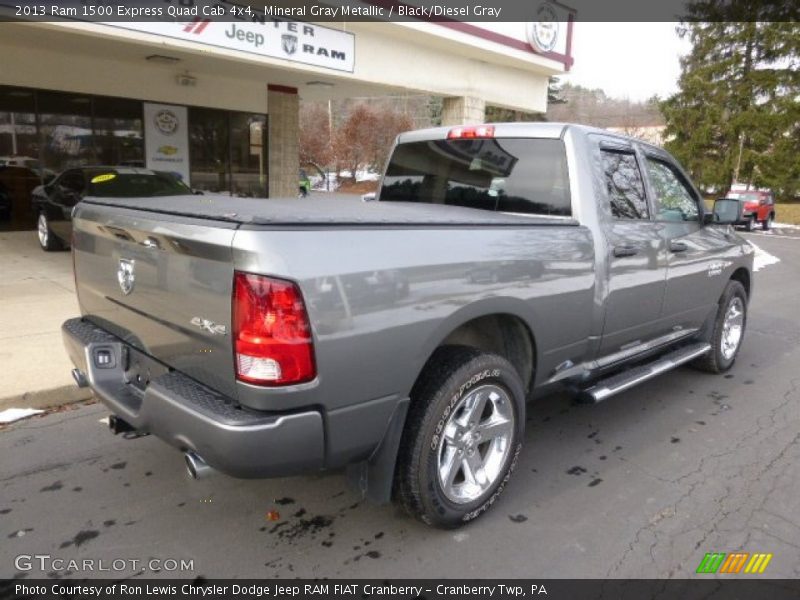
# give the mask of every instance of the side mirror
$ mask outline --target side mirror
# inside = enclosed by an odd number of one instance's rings
[[[372,193],[367,193],[362,195],[361,198],[362,202],[371,202],[376,200],[377,196],[375,192],[370,192]]]
[[[723,198],[715,201],[713,209],[712,219],[712,223],[719,224],[736,224],[741,221],[742,215],[742,204],[739,200],[733,199],[727,199]]]

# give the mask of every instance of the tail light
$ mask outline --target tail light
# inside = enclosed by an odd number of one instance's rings
[[[234,342],[237,378],[248,383],[279,386],[311,381],[316,375],[311,329],[307,313],[300,290],[294,283],[259,275],[236,272],[234,278],[233,307]]]
[[[448,131],[447,139],[468,139],[493,138],[495,129],[493,125],[478,125],[476,126],[466,126],[454,128]]]

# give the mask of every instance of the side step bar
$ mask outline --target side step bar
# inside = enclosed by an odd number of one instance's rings
[[[653,362],[636,367],[597,382],[594,386],[583,391],[580,395],[580,401],[588,403],[597,403],[675,368],[709,352],[712,347],[707,343],[697,343],[672,351],[657,358]]]

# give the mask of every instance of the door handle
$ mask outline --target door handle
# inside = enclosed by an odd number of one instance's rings
[[[688,247],[686,243],[678,241],[671,241],[669,244],[669,250],[674,253],[684,252],[688,250]]]
[[[639,248],[633,245],[628,244],[614,247],[613,252],[614,257],[625,257],[634,256],[639,253]]]

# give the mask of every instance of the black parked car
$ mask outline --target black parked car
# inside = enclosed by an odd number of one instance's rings
[[[71,213],[74,206],[85,196],[108,197],[153,197],[183,195],[190,195],[194,192],[175,175],[171,173],[131,167],[110,167],[95,166],[67,169],[49,183],[34,189],[32,193],[33,208],[37,215],[37,232],[40,245],[46,251],[60,250],[69,247],[72,227],[71,222]]]

